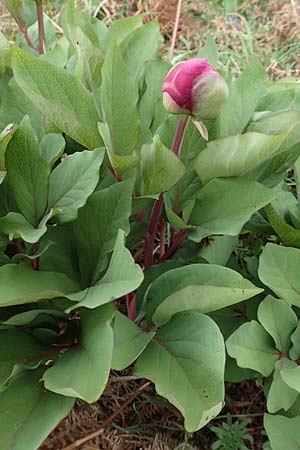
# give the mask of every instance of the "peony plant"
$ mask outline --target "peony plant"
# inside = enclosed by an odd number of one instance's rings
[[[230,74],[220,73],[210,45],[201,49],[201,56],[183,61],[173,67],[158,55],[162,40],[156,20],[143,26],[140,16],[122,19],[110,25],[77,10],[70,0],[61,15],[62,34],[57,34],[53,22],[41,13],[42,3],[29,1],[15,8],[16,2],[5,1],[21,29],[13,46],[1,35],[0,40],[0,449],[37,450],[50,432],[72,409],[77,398],[92,404],[100,398],[110,377],[127,368],[135,379],[146,379],[182,414],[187,432],[196,432],[218,416],[225,403],[225,381],[238,381],[257,376],[266,391],[268,412],[265,416],[265,427],[273,450],[287,450],[278,430],[284,430],[290,440],[300,445],[297,426],[299,421],[299,278],[298,273],[300,216],[298,194],[300,142],[299,82],[291,79],[271,83],[257,58],[253,57],[240,77],[232,81]],[[140,388],[150,389],[148,382]]]

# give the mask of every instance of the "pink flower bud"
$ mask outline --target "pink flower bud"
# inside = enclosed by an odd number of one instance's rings
[[[208,64],[207,59],[194,58],[180,63],[174,66],[167,75],[163,83],[162,89],[164,106],[170,112],[176,114],[183,114],[181,113],[196,115],[204,119],[214,118],[218,116],[221,107],[228,96],[228,88],[224,79],[212,66]]]

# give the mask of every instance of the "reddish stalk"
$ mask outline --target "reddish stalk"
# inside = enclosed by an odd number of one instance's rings
[[[153,249],[155,237],[157,233],[157,229],[163,205],[163,194],[161,194],[158,200],[155,201],[151,214],[148,232],[145,241],[145,247],[144,270],[146,271],[153,263]],[[181,149],[184,136],[188,122],[190,116],[184,115],[186,116],[181,116],[180,115],[172,145],[171,150],[174,154],[175,153],[179,158]]]
[[[152,211],[150,220],[148,233],[145,242],[145,249],[144,266],[145,272],[153,263],[153,247],[159,221],[162,209],[164,199],[162,193],[157,201],[155,201]]]
[[[177,249],[181,244],[183,242],[187,235],[187,230],[183,230],[179,231],[174,240],[174,241],[166,251],[163,256],[160,257],[159,262],[160,263],[168,259],[174,254]]]
[[[21,244],[17,239],[13,239],[13,242],[15,246],[20,253],[25,253],[25,251],[22,245]]]
[[[30,48],[33,48],[31,49],[35,50],[35,48],[28,34],[28,32],[27,28],[23,28],[19,25],[20,30],[22,33],[26,41]]]
[[[38,48],[39,54],[44,54],[44,41],[45,37],[44,26],[43,13],[43,9],[42,0],[37,0],[36,3],[37,10],[38,24],[38,29],[39,41]]]
[[[131,292],[125,296],[126,300],[127,314],[128,318],[134,321],[135,320],[137,315],[136,302],[136,296],[134,292]]]
[[[161,217],[160,226],[160,239],[159,256],[161,257],[164,255],[165,251],[165,239],[166,227],[166,223],[163,217]]]

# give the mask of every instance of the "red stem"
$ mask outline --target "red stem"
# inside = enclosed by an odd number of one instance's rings
[[[166,251],[163,256],[160,257],[159,262],[160,263],[166,260],[172,256],[180,245],[183,242],[187,235],[187,230],[181,230],[177,235],[173,243]]]
[[[134,321],[135,320],[137,315],[136,304],[136,297],[135,293],[132,292],[126,295],[126,300],[127,314],[128,318]]]
[[[21,244],[17,239],[13,239],[13,242],[15,246],[20,253],[25,253],[25,251],[22,245]]]
[[[155,201],[152,211],[150,219],[148,232],[145,241],[145,247],[144,268],[145,272],[153,263],[153,250],[154,242],[161,213],[164,199],[162,193],[157,201]],[[171,149],[179,158],[181,149],[184,136],[188,122],[189,116],[185,115],[179,117],[179,119],[176,130]]]
[[[156,233],[162,209],[164,199],[162,193],[157,201],[155,201],[152,211],[149,226],[148,234],[146,238],[145,245],[145,249],[144,266],[145,272],[153,263],[153,247]]]
[[[42,0],[37,0],[36,3],[37,10],[38,24],[39,44],[38,51],[39,49],[39,54],[44,54],[44,39],[45,35],[44,28],[43,13],[43,9]]]
[[[34,49],[35,50],[34,44],[32,42],[28,34],[28,32],[27,28],[23,28],[19,26],[20,30],[23,34],[26,41],[30,48]]]
[[[186,115],[184,115],[179,117],[179,119],[173,141],[171,149],[177,156],[180,156],[181,149],[185,132],[190,116]]]
[[[161,217],[160,230],[160,239],[159,256],[161,257],[164,255],[165,251],[165,237],[166,227],[166,223],[163,217]]]

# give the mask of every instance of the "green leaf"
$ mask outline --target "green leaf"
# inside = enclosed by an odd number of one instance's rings
[[[129,68],[133,79],[137,85],[143,76],[147,63],[153,59],[156,54],[158,49],[163,42],[160,32],[158,21],[154,20],[143,26],[138,28],[134,31],[122,42],[121,49],[124,60]]]
[[[9,306],[35,302],[41,300],[64,296],[64,295],[78,290],[78,285],[62,274],[51,272],[36,271],[31,269],[27,266],[22,264],[18,265],[14,264],[6,264],[0,268],[0,278],[1,292],[0,307]]]
[[[50,122],[77,142],[90,149],[100,147],[102,143],[97,129],[98,115],[91,95],[87,89],[83,86],[77,78],[69,73],[65,70],[29,55],[16,47],[12,49],[12,63],[15,80],[20,87],[38,107]]]
[[[264,414],[264,426],[268,436],[271,446],[272,450],[299,450],[300,444],[300,416],[292,418],[288,418],[280,415],[276,415]]]
[[[40,345],[27,333],[13,329],[6,330],[0,331],[0,385],[5,384],[12,373],[15,365],[19,364],[24,365],[29,367],[44,358],[45,348]]]
[[[74,244],[74,239],[73,224],[64,224],[64,226],[48,226],[47,234],[42,238],[41,245],[42,249],[48,246],[47,251],[41,254],[39,258],[39,266],[41,271],[55,272],[60,273],[75,281],[77,285],[80,275],[78,264],[78,259],[76,251],[76,247]],[[48,245],[50,241],[51,245]],[[76,292],[77,289],[73,291]]]
[[[7,69],[9,65],[10,59],[10,48],[9,44],[7,40],[2,32],[0,32],[0,79],[4,76]]]
[[[288,77],[286,78],[277,80],[274,82],[269,81],[267,85],[267,89],[265,94],[260,100],[256,111],[270,111],[295,110],[299,110],[300,102],[300,88],[299,83],[296,78]]]
[[[229,355],[237,360],[238,366],[245,368],[250,368],[259,372],[266,377],[272,373],[274,369],[275,363],[279,358],[279,353],[276,349],[273,340],[264,328],[257,321],[251,321],[240,326],[227,340],[226,344]]]
[[[219,413],[223,406],[224,394],[223,382],[225,362],[225,352],[223,338],[216,324],[207,316],[195,312],[179,313],[167,324],[158,331],[156,336],[139,358],[135,367],[134,374],[147,378],[154,382],[158,393],[166,398],[179,409],[185,419],[185,427],[188,432],[193,432],[204,426]]]
[[[29,118],[25,117],[19,127],[15,132],[7,147],[5,159],[9,182],[11,188],[20,209],[27,220],[34,226],[38,226],[39,220],[45,211],[47,205],[48,183],[48,174],[49,170],[48,165],[41,155],[37,138],[32,128]]]
[[[299,378],[300,370],[300,366],[299,366],[294,362],[293,361],[293,366],[289,367],[285,367],[283,371],[282,369],[281,375],[284,382],[298,393],[300,393],[300,376]]]
[[[97,401],[106,386],[111,365],[113,346],[113,334],[111,323],[115,311],[114,306],[111,304],[96,309],[92,311],[82,311],[81,316],[82,330],[78,345],[66,352],[56,361],[54,365],[45,371],[43,378],[46,389],[59,394],[69,397],[77,397],[91,403]]]
[[[258,319],[265,329],[272,337],[276,345],[276,348],[282,352],[287,353],[291,344],[291,334],[298,324],[298,320],[297,316],[290,306],[282,300],[276,299],[269,294],[260,304],[258,310]]]
[[[129,366],[145,349],[155,335],[155,332],[145,332],[131,320],[119,312],[116,312],[115,317],[113,330],[114,332],[114,344],[112,362],[112,370],[122,370]]]
[[[0,394],[0,446],[2,450],[35,450],[41,445],[48,435],[55,427],[70,411],[74,405],[75,399],[65,397],[51,393],[45,390],[43,385],[39,380],[41,375],[41,371],[30,371],[17,377],[10,383],[9,387]]]
[[[49,187],[48,208],[58,209],[59,213],[56,216],[57,222],[62,223],[74,220],[77,216],[77,212],[80,207],[84,206],[89,196],[95,189],[99,179],[100,173],[100,169],[104,156],[104,149],[94,149],[96,150],[77,152],[67,157],[54,169],[49,178]]]
[[[293,359],[293,360],[297,360],[299,358],[300,354],[300,322],[298,322],[298,324],[296,328],[290,337],[292,344],[289,351],[289,357]]]
[[[141,162],[142,178],[142,195],[148,195],[160,193],[166,191],[180,180],[184,173],[185,169],[184,165],[176,155],[162,144],[157,135],[154,139],[153,143],[143,145],[141,152],[142,164]]]
[[[115,20],[110,27],[106,36],[105,45],[106,49],[110,49],[112,42],[119,44],[129,35],[135,30],[139,28],[143,25],[142,19],[140,15],[136,15],[138,16],[133,16],[124,18],[119,20]]]
[[[23,119],[25,115],[29,115],[32,125],[35,131],[39,136],[43,128],[41,112],[23,91],[18,85],[13,76],[9,82],[6,88],[1,101],[0,110],[0,129],[2,129],[9,124],[14,123],[20,123]]]
[[[119,298],[137,289],[143,280],[143,272],[139,265],[135,264],[134,260],[129,251],[124,244],[124,231],[119,230],[114,249],[107,272],[105,274],[96,284],[82,291],[73,294],[68,297],[70,300],[80,302],[68,310],[76,309],[83,306],[89,308],[94,308]]]
[[[199,241],[205,237],[215,234],[224,234],[234,236],[239,234],[244,224],[249,220],[253,213],[257,211],[270,202],[278,195],[278,191],[266,188],[260,184],[244,177],[237,178],[215,179],[207,183],[198,193],[194,208],[191,214],[189,223],[198,227],[197,229],[191,232],[189,236],[192,240]]]
[[[273,380],[268,393],[267,398],[267,408],[270,413],[274,413],[282,409],[286,411],[290,408],[295,401],[298,396],[298,392],[290,387],[285,381],[283,377],[283,373],[287,371],[294,370],[291,368],[297,367],[296,363],[287,359],[281,359],[275,363],[275,368],[273,376]]]
[[[220,138],[242,133],[244,129],[250,120],[260,99],[265,91],[265,85],[268,79],[265,69],[260,63],[256,56],[251,59],[240,77],[231,83],[229,98],[222,110],[219,118],[220,128]]]
[[[148,292],[147,299],[147,310],[150,317],[153,315],[153,321],[158,325],[168,322],[172,316],[178,312],[190,310],[195,310],[201,313],[208,313],[242,301],[256,295],[263,291],[257,288],[249,281],[244,278],[238,273],[230,269],[212,264],[191,264],[187,266],[170,270],[162,275],[156,280],[152,284]]]
[[[66,142],[62,135],[55,133],[49,133],[51,134],[44,135],[42,139],[40,144],[42,157],[46,160],[51,167],[58,159],[62,154],[65,148]]]
[[[279,135],[271,136],[253,132],[235,136],[231,136],[208,143],[206,148],[200,153],[195,162],[195,169],[204,184],[214,178],[221,177],[226,177],[237,176],[246,174],[264,162],[282,151],[281,145],[286,138],[288,133],[283,133]]]
[[[161,87],[164,79],[170,68],[170,64],[162,59],[156,59],[150,63],[147,69],[145,76],[145,81],[146,89],[143,95],[140,100],[139,107],[141,119],[146,127],[150,127],[152,123],[158,103],[161,97]]]
[[[296,229],[287,223],[278,213],[271,204],[265,207],[266,214],[272,227],[279,237],[286,245],[298,248],[300,248],[300,230]]]
[[[225,235],[221,236],[216,236],[208,242],[204,243],[204,245],[199,252],[198,256],[206,260],[210,264],[215,264],[225,266],[233,251],[238,247],[239,241],[238,236],[228,236]]]
[[[106,56],[102,69],[101,102],[105,120],[109,126],[113,150],[117,155],[130,155],[136,149],[139,139],[139,129],[140,121],[137,108],[138,96],[138,91],[132,79],[128,69],[121,55],[119,48],[113,42]]]
[[[31,0],[3,0],[4,4],[12,16],[13,16],[17,23],[26,28],[36,20],[36,10],[35,6]]]
[[[86,205],[80,209],[78,218],[74,224],[75,239],[77,244],[77,249],[79,257],[79,264],[80,270],[85,287],[89,286],[100,279],[100,274],[104,271],[107,265],[107,255],[113,250],[119,229],[122,229],[126,235],[129,231],[129,218],[131,211],[131,200],[133,185],[132,180],[128,180],[123,182],[117,183],[106,189],[96,192],[90,196]]]
[[[0,219],[0,231],[8,235],[10,240],[21,237],[25,242],[32,243],[37,243],[40,239],[47,231],[46,223],[53,215],[53,210],[49,210],[51,211],[42,219],[37,228],[30,224],[21,214],[13,212],[8,213],[8,214]]]
[[[208,35],[206,39],[204,47],[200,48],[198,52],[197,57],[202,58],[208,58],[208,63],[214,67],[216,67],[218,63],[218,49],[216,44],[214,40],[211,36]]]
[[[300,281],[298,268],[300,264],[300,250],[288,247],[284,247],[277,245],[268,243],[265,247],[260,258],[259,271],[259,279],[267,286],[279,297],[286,301],[288,304],[300,307]]]

